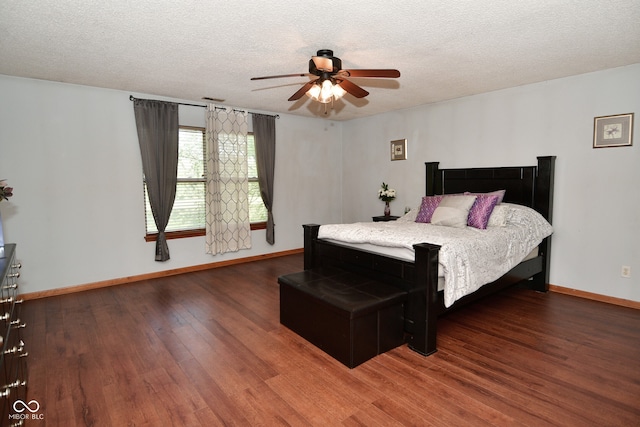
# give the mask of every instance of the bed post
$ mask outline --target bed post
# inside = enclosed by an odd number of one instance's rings
[[[545,156],[543,157],[537,157],[538,163],[534,194],[534,209],[544,216],[550,224],[552,223],[554,178],[555,162],[556,156]],[[532,288],[537,291],[544,292],[548,291],[549,287],[550,253],[551,246],[550,243],[552,235],[543,240],[539,247],[539,253],[542,257],[543,263],[542,272],[534,275],[532,282]]]
[[[556,156],[546,156],[544,157],[538,157],[537,175],[535,180],[534,209],[542,214],[546,218],[549,223],[552,223],[553,201],[554,176],[555,162]]]
[[[437,352],[436,343],[437,319],[439,313],[438,288],[438,253],[440,246],[427,243],[413,245],[415,252],[415,288],[411,289],[408,304],[408,313],[413,322],[413,329],[408,344],[411,349],[425,356]]]
[[[439,169],[439,162],[425,162],[426,172],[426,190],[425,195],[429,196],[442,194],[442,180],[438,173]]]
[[[307,270],[316,267],[316,252],[315,241],[318,235],[320,225],[316,224],[303,224],[304,234],[304,269]]]

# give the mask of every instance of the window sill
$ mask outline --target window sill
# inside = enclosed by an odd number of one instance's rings
[[[192,237],[205,236],[205,229],[197,229],[195,230],[190,230],[167,232],[166,234],[165,232],[167,240],[173,239],[186,238]],[[266,229],[266,222],[259,222],[255,223],[251,223],[251,230],[257,230]],[[152,233],[145,235],[145,241],[149,242],[157,240],[157,233]]]

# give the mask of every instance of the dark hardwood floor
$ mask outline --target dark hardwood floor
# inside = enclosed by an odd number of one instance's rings
[[[440,318],[437,354],[422,358],[404,345],[350,370],[279,324],[279,292],[276,276],[302,270],[302,254],[25,302],[20,315],[27,325],[23,335],[29,354],[29,398],[39,401],[42,420],[28,420],[28,426],[205,426],[224,425],[253,426],[289,425],[342,426],[467,426],[490,425],[513,426],[640,426],[640,311],[555,293],[542,294],[513,288]]]

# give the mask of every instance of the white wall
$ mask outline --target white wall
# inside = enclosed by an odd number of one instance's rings
[[[475,166],[536,165],[536,156],[557,155],[553,226],[554,230],[550,282],[559,286],[640,302],[640,137],[638,122],[640,118],[640,64],[630,66],[488,93],[347,122],[343,131],[343,221],[348,222],[367,220],[383,213],[383,203],[377,199],[376,192],[383,179],[399,192],[392,204],[392,214],[401,214],[406,205],[417,206],[424,191],[424,161],[439,161],[442,168]],[[635,144],[631,147],[592,149],[594,117],[635,112]],[[408,161],[390,161],[390,140],[408,138]],[[621,277],[621,265],[631,266],[631,279]]]
[[[339,156],[341,144],[341,123],[283,115],[277,120],[276,165],[274,207],[276,245],[266,244],[264,229],[252,233],[253,249],[214,257],[204,253],[204,237],[169,240],[171,260],[161,263],[154,261],[155,242],[145,242],[144,213],[141,163],[132,103],[127,92],[4,76],[0,77],[0,178],[5,178],[14,189],[14,197],[0,203],[6,242],[18,242],[18,258],[22,261],[21,292],[27,293],[85,284],[244,257],[301,248],[303,231],[301,224],[308,222],[328,223],[341,221],[341,165]],[[204,126],[204,108],[180,107],[180,124]]]
[[[401,214],[406,205],[417,206],[424,191],[424,161],[440,161],[442,167],[455,167],[535,164],[537,155],[557,155],[551,282],[556,285],[640,302],[640,158],[637,114],[634,147],[592,149],[593,116],[640,112],[640,64],[479,95],[346,122],[282,115],[277,123],[276,192],[275,198],[276,246],[264,243],[264,231],[253,232],[253,249],[214,257],[204,253],[204,237],[170,240],[171,260],[165,263],[154,262],[154,243],[145,242],[140,158],[132,106],[127,92],[0,76],[0,178],[6,178],[16,191],[12,200],[0,202],[6,240],[19,243],[18,254],[23,264],[21,286],[25,293],[72,286],[302,247],[302,223],[358,222],[383,213],[383,205],[375,195],[383,179],[400,193],[392,205],[392,214]],[[409,160],[390,162],[389,141],[407,137]],[[182,124],[202,125],[203,108],[180,107]],[[632,279],[620,278],[621,265],[631,266]],[[160,98],[133,93],[138,97]]]

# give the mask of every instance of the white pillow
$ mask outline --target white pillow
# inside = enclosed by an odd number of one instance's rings
[[[511,212],[511,207],[507,204],[499,204],[494,207],[486,227],[503,227],[507,225]]]
[[[466,195],[457,195],[455,196],[445,196],[435,210],[431,219],[431,224],[447,226],[459,228],[463,228],[467,226],[468,214],[476,199],[476,196]]]
[[[398,217],[397,221],[402,222],[415,222],[419,209],[420,208],[412,208],[411,210],[399,218]]]

